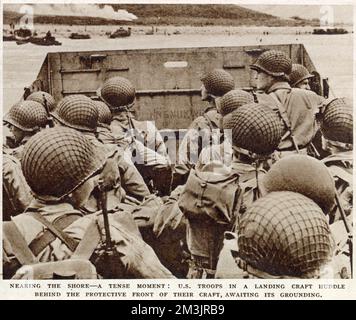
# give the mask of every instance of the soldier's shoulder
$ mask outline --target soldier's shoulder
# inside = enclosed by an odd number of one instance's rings
[[[308,90],[299,88],[292,88],[292,93],[297,94],[295,95],[305,96],[311,99],[314,99],[318,101],[322,101],[326,99],[324,98],[313,91],[312,90]]]
[[[205,128],[207,126],[208,122],[208,120],[203,116],[197,116],[199,117],[195,118],[189,127],[189,129],[196,129]]]

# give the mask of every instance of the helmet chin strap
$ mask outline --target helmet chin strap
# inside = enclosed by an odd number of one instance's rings
[[[237,266],[244,271],[244,278],[250,278],[271,279],[303,279],[304,277],[291,276],[281,275],[273,275],[267,272],[258,269],[252,266],[245,261],[239,257],[237,257],[235,261],[236,261]],[[304,278],[320,278],[320,274],[319,270],[318,270],[306,277]]]
[[[265,161],[269,159],[271,155],[261,155],[257,154],[245,149],[236,146],[232,146],[233,150],[237,152],[245,155],[249,157],[253,162],[253,164],[255,168],[256,179],[257,193],[257,198],[260,198],[262,195],[260,186],[259,181],[259,177],[258,172],[261,165],[263,161]]]

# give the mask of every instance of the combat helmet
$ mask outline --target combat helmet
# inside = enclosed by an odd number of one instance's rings
[[[125,106],[129,106],[133,104],[135,99],[135,89],[131,82],[127,79],[122,77],[114,77],[109,79],[104,83],[102,87],[97,90],[97,95],[109,106],[111,110],[114,110]]]
[[[290,74],[289,75],[289,81],[291,86],[294,87],[301,82],[307,79],[314,77],[314,75],[310,74],[307,68],[300,64],[292,64],[292,69]]]
[[[260,103],[250,103],[240,107],[228,115],[223,120],[223,125],[224,129],[232,129],[232,142],[233,146],[257,155],[260,156],[268,156],[276,149],[282,136],[282,126],[279,118],[275,112],[269,107]]]
[[[104,166],[106,159],[105,153],[101,152],[84,135],[72,129],[63,127],[55,127],[46,129],[35,135],[28,141],[24,148],[22,163],[22,167],[23,173],[28,184],[38,198],[49,196],[57,198],[62,198],[72,192],[97,172]]]
[[[220,99],[219,109],[222,116],[225,116],[241,106],[247,104],[252,103],[254,102],[254,98],[252,94],[246,91],[240,89],[236,89],[228,92]]]
[[[39,103],[34,101],[29,101],[25,100],[27,101],[22,101],[14,105],[10,110],[4,117],[3,121],[7,124],[13,125],[15,127],[25,132],[35,132],[46,126],[48,119],[46,111],[43,106]]]
[[[26,99],[26,100],[35,101],[39,103],[45,107],[45,102],[47,105],[49,113],[50,112],[51,112],[55,109],[56,105],[56,102],[52,95],[49,94],[49,93],[42,91],[38,91],[31,93]]]
[[[94,101],[95,104],[98,110],[98,122],[99,124],[110,125],[112,120],[112,114],[109,108],[104,102],[100,101]]]
[[[305,155],[291,155],[281,159],[275,163],[263,178],[262,184],[266,192],[283,191],[288,191],[297,192],[308,197],[318,204],[319,207],[327,214],[334,205],[335,191],[334,180],[325,164],[315,158]]]
[[[353,108],[352,101],[346,98],[337,98],[327,102],[325,106],[325,110],[322,117],[321,124],[320,128],[323,135],[326,139],[330,140],[344,143],[349,144],[353,144]]]
[[[220,97],[222,96],[229,91],[233,89],[235,85],[233,77],[229,73],[222,69],[215,69],[202,76],[201,80],[204,86],[208,93],[209,94],[214,96],[215,97]]]
[[[290,58],[286,56],[285,52],[274,50],[268,50],[261,54],[255,62],[249,67],[253,70],[265,72],[267,74],[276,77],[283,77],[288,80],[288,76],[292,69],[292,62]]]
[[[308,278],[318,276],[319,270],[330,261],[333,253],[334,243],[327,219],[318,205],[310,199],[298,193],[284,191],[271,193],[255,201],[241,217],[238,230],[238,257],[243,261],[243,266],[247,272],[260,278],[279,277]]]
[[[86,132],[95,132],[97,128],[99,113],[98,109],[94,101],[87,97],[83,95],[72,95],[64,98],[59,102],[57,107],[54,112],[51,113],[52,116],[63,125],[74,129]]]

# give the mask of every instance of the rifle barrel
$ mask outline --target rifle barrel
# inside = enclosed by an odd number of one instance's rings
[[[107,208],[107,195],[103,185],[103,181],[99,182],[99,191],[100,203],[103,215],[105,234],[106,241],[105,246],[107,250],[113,249],[112,248],[112,243],[110,229],[108,213]]]

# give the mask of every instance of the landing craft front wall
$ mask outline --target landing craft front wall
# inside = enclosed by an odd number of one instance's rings
[[[38,76],[40,84],[44,90],[50,92],[57,101],[68,94],[84,94],[95,97],[97,88],[101,86],[106,79],[116,76],[122,76],[128,78],[136,88],[137,94],[136,108],[138,119],[143,120],[155,120],[157,128],[169,129],[186,128],[194,118],[202,113],[205,103],[200,100],[201,75],[214,68],[223,68],[234,76],[237,88],[250,88],[254,86],[249,66],[263,50],[274,49],[283,51],[296,63],[301,63],[306,65],[311,72],[315,69],[303,45],[296,44],[288,45],[252,46],[230,47],[191,48],[104,51],[49,53]],[[182,63],[186,62],[186,67],[166,67],[165,63],[172,61]]]

